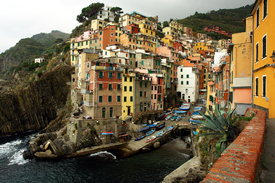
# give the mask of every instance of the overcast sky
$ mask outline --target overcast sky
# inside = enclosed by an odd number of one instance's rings
[[[177,0],[140,0],[136,1],[130,0],[103,0],[99,1],[81,0],[49,0],[45,1],[35,0],[6,0],[1,3],[0,10],[0,38],[1,42],[0,47],[0,54],[16,44],[20,39],[30,37],[41,32],[48,33],[54,30],[59,30],[66,33],[71,33],[71,30],[80,24],[76,21],[76,16],[81,13],[81,9],[95,2],[100,2],[110,6],[120,6],[125,13],[131,13],[133,10],[148,16],[159,16],[159,21],[162,22],[171,18],[176,19],[176,18],[181,19],[192,15],[197,11],[200,13],[204,13],[211,10],[215,10],[227,8],[236,8],[254,3],[254,0]]]

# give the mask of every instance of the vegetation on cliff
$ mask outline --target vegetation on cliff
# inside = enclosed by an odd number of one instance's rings
[[[193,28],[193,31],[197,32],[206,33],[206,34],[214,37],[215,39],[215,35],[204,31],[203,30],[204,27],[212,24],[221,27],[222,29],[231,33],[241,32],[245,31],[245,28],[243,24],[242,20],[250,16],[250,11],[252,7],[252,5],[249,5],[238,8],[232,9],[220,9],[217,11],[212,10],[212,11],[205,13],[200,13],[196,12],[195,14],[185,18],[177,20],[177,21],[185,26]]]
[[[38,42],[39,42],[46,47],[49,47],[56,44],[56,40],[58,39],[62,39],[61,43],[62,42],[64,41],[62,40],[67,40],[69,38],[69,34],[65,33],[55,30],[54,30],[50,33],[40,33],[32,36],[31,38],[37,41]]]

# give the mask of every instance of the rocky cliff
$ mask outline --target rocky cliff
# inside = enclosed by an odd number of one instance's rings
[[[0,136],[4,136],[11,135],[18,132],[22,132],[30,130],[38,130],[46,127],[49,123],[51,121],[57,118],[57,113],[59,109],[63,107],[66,103],[69,91],[69,86],[65,83],[70,81],[71,75],[73,68],[68,66],[63,66],[65,67],[60,67],[55,70],[51,72],[46,73],[39,81],[32,82],[29,86],[15,94],[0,95]]]

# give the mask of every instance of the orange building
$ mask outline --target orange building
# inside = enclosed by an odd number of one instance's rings
[[[104,49],[107,47],[105,46],[115,45],[115,44],[120,42],[120,37],[122,30],[121,32],[121,28],[115,25],[109,25],[102,29],[101,31],[100,29],[99,33],[99,49]]]

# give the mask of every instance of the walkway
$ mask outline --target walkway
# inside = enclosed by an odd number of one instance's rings
[[[267,119],[266,122],[266,128],[264,144],[263,159],[263,164],[267,169],[268,170],[263,169],[262,172],[261,178],[265,183],[269,183],[274,182],[275,178],[275,119]]]

